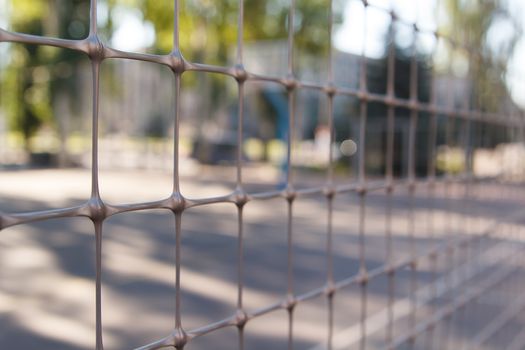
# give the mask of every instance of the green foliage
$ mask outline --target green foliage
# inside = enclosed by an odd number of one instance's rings
[[[68,91],[68,95],[77,93],[74,72],[78,69],[77,64],[81,56],[69,50],[60,50],[50,47],[20,44],[11,44],[10,49],[10,59],[0,80],[4,91],[2,103],[7,111],[10,129],[22,133],[26,150],[31,151],[31,137],[44,125],[52,126],[55,120],[52,107],[54,98],[62,91]],[[51,1],[37,0],[11,0],[10,5],[12,13],[9,19],[9,29],[16,32],[27,33],[35,35],[77,39],[87,36],[88,28],[88,20],[85,15],[88,11],[90,1],[84,0]]]
[[[2,102],[5,106],[8,114],[9,126],[14,130],[21,132],[24,138],[26,149],[30,149],[29,138],[38,130],[41,125],[52,121],[51,103],[50,102],[51,94],[49,82],[49,73],[43,64],[46,60],[46,56],[43,52],[42,48],[33,47],[22,45],[18,45],[11,48],[12,58],[11,62],[6,69],[3,78],[2,84],[5,89],[5,100]]]
[[[522,34],[518,23],[521,19],[508,11],[505,2],[497,0],[476,1],[468,0],[462,1],[448,0],[444,3],[448,21],[442,28],[442,31],[459,43],[472,49],[476,54],[472,57],[469,69],[470,76],[474,79],[473,90],[474,102],[480,109],[493,112],[497,112],[502,105],[502,100],[509,95],[505,79],[509,57],[511,57],[517,42]],[[509,32],[499,36],[497,50],[494,49],[494,43],[488,40],[491,29],[495,26],[504,22],[514,28]],[[453,60],[456,53],[450,51],[448,60]]]
[[[238,0],[215,1],[211,0],[182,0],[180,4],[179,21],[180,45],[183,55],[193,61],[203,61],[206,57],[206,62],[223,65],[228,63],[228,56],[236,44],[238,32]],[[289,1],[277,0],[246,0],[244,4],[244,27],[243,38],[245,42],[286,38],[288,34],[287,21],[289,13]],[[297,3],[295,33],[297,46],[309,54],[317,54],[321,51],[326,51],[329,46],[329,34],[327,28],[329,9],[329,2],[325,0],[304,0]],[[173,48],[173,31],[174,13],[173,2],[168,2],[159,7],[158,0],[136,0],[133,6],[138,6],[143,11],[145,20],[150,21],[154,25],[156,33],[155,50],[162,52],[170,52]]]

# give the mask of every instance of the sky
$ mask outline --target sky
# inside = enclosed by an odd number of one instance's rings
[[[510,61],[509,66],[508,84],[514,101],[523,108],[525,108],[525,1],[521,0],[513,0],[511,1],[512,12],[518,14],[523,19],[521,22],[523,35],[517,44],[513,56]]]
[[[365,11],[363,6],[360,1],[351,0],[346,2],[344,10],[344,18],[342,26],[336,30],[334,41],[335,47],[340,50],[357,54],[361,54],[363,47],[363,43],[367,42],[365,53],[367,57],[380,57],[384,48],[383,38],[385,37],[390,21],[390,15],[385,11],[372,7]],[[368,2],[386,9],[393,9],[403,21],[417,23],[419,27],[428,30],[436,30],[435,11],[435,0],[420,0],[416,2],[408,0],[398,0],[394,1],[384,0],[372,0]],[[405,26],[400,26],[399,30],[413,30]],[[432,46],[432,42],[428,40],[424,44],[428,47]]]

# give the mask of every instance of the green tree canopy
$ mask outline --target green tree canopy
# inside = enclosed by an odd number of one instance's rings
[[[26,150],[31,151],[31,138],[40,127],[45,124],[52,126],[55,121],[53,110],[53,101],[59,92],[67,90],[71,93],[76,93],[75,75],[76,65],[82,56],[68,50],[64,50],[43,46],[20,44],[10,44],[9,60],[0,81],[3,85],[2,104],[7,112],[10,129],[22,132]],[[49,1],[21,0],[11,0],[9,4],[11,9],[11,15],[9,19],[9,29],[16,32],[27,33],[35,35],[76,39],[86,37],[90,19],[84,15],[89,7],[89,0]]]

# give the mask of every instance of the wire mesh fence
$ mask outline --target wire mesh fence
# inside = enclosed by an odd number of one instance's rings
[[[447,349],[521,349],[525,347],[522,313],[525,301],[521,294],[525,281],[523,254],[523,141],[524,135],[523,114],[505,94],[498,94],[495,81],[481,82],[471,79],[487,69],[480,48],[453,33],[448,36],[407,20],[394,10],[372,1],[349,1],[363,7],[363,35],[366,39],[368,13],[376,10],[389,18],[388,41],[382,63],[366,55],[366,40],[362,40],[362,54],[346,58],[331,47],[336,3],[324,2],[329,47],[325,59],[298,59],[297,29],[299,0],[287,2],[287,40],[274,48],[278,54],[270,54],[262,46],[244,44],[245,6],[255,6],[242,0],[237,3],[237,32],[234,59],[231,65],[211,65],[186,59],[181,44],[180,1],[174,0],[173,42],[169,54],[138,53],[117,50],[102,41],[97,24],[97,0],[90,1],[90,25],[88,38],[75,40],[39,36],[0,29],[0,42],[58,47],[87,55],[91,68],[91,141],[90,145],[91,195],[79,206],[39,211],[6,210],[0,213],[0,229],[37,222],[82,217],[92,220],[95,239],[95,348],[104,349],[103,258],[108,222],[130,213],[157,209],[171,214],[173,222],[158,221],[174,234],[174,322],[172,332],[138,349],[199,349],[199,340],[233,328],[237,340],[229,348],[256,349],[262,346],[249,338],[250,326],[275,314],[285,314],[283,348],[342,349]],[[132,60],[168,67],[173,79],[171,89],[172,148],[160,162],[172,162],[171,194],[164,198],[132,204],[109,204],[99,182],[100,147],[99,126],[106,115],[99,112],[105,96],[100,90],[102,62]],[[194,73],[222,75],[236,84],[236,118],[231,145],[234,150],[235,174],[234,189],[225,195],[194,198],[182,194],[180,156],[181,96],[184,92],[183,76]],[[212,276],[199,282],[205,286],[212,282],[220,287],[211,293],[235,297],[235,312],[197,327],[186,327],[182,290],[197,282],[182,267],[186,257],[182,234],[192,229],[183,223],[211,220],[209,230],[218,230],[207,208],[223,204],[234,210],[227,233],[235,236],[236,248],[227,252],[235,262],[235,288],[220,284],[220,278]],[[285,104],[282,131],[285,148],[282,176],[277,186],[260,189],[253,185],[244,150],[248,89],[267,83],[282,90]],[[274,276],[249,276],[251,265],[264,264],[267,259],[250,261],[252,254],[277,255],[277,250],[263,251],[265,234],[247,248],[246,237],[257,230],[251,223],[251,206],[261,205],[268,216],[264,220],[280,220],[285,229],[279,232],[284,257],[278,269],[285,271],[284,287],[277,299],[255,308],[245,305],[257,287],[245,288],[259,278],[260,285],[269,284]],[[300,149],[301,125],[309,112],[324,120],[324,127],[315,131],[325,138],[322,173],[312,181],[298,170],[298,159],[313,157]],[[341,158],[352,165],[353,175],[339,175],[340,153],[357,152],[351,159]],[[322,257],[297,250],[297,244],[312,238]],[[421,47],[446,62],[429,66],[420,62]],[[322,315],[316,314],[313,324],[308,324],[308,305],[321,304]],[[341,109],[352,131],[342,131],[336,122]],[[165,91],[163,75],[146,89]],[[300,343],[300,334],[315,334],[313,344]],[[313,108],[307,105],[311,94],[324,101]],[[499,151],[483,158],[483,151],[497,143]],[[463,80],[451,73],[459,68],[468,71]],[[396,49],[397,35],[402,35],[405,51]],[[383,69],[384,77],[378,83],[369,78]],[[335,146],[341,132],[346,133],[339,149]],[[489,105],[487,95],[495,95],[497,104]],[[342,244],[340,236],[351,237],[351,244]],[[215,263],[211,258],[203,268],[212,269]],[[253,73],[248,67],[275,74]],[[483,169],[483,160],[497,170]],[[406,55],[404,66],[396,59]],[[124,68],[123,79],[132,74]],[[258,55],[266,58],[254,63]]]

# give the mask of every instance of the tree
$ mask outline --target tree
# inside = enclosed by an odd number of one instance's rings
[[[69,50],[61,50],[50,47],[20,44],[11,44],[10,51],[10,60],[1,79],[5,94],[2,104],[6,107],[10,129],[21,133],[24,141],[24,147],[28,153],[32,151],[31,137],[44,125],[54,126],[56,121],[54,107],[56,98],[65,91],[74,95],[79,92],[75,80],[79,68],[77,64],[82,56]],[[89,7],[89,1],[85,0],[54,1],[10,0],[12,15],[9,19],[10,29],[17,32],[70,39],[78,39],[86,36],[89,25],[85,9]]]
[[[506,2],[500,0],[472,1],[445,0],[444,5],[447,20],[442,24],[440,30],[460,44],[472,49],[469,71],[469,75],[472,80],[472,103],[479,109],[485,111],[498,112],[503,105],[502,101],[509,96],[506,78],[508,62],[514,51],[517,42],[522,35],[519,23],[521,19],[514,16],[509,10]],[[511,28],[496,36],[491,35],[499,27],[506,26]],[[452,60],[456,59],[454,50],[450,50],[448,57]]]
[[[237,32],[238,0],[211,1],[207,0],[182,0],[180,4],[179,14],[180,28],[180,40],[183,53],[190,60],[200,62],[206,56],[208,63],[224,65],[228,63],[229,55],[237,40]],[[288,32],[287,21],[289,10],[289,2],[280,0],[246,0],[244,4],[244,30],[243,37],[244,41],[281,39],[286,37]],[[327,25],[329,10],[329,2],[325,0],[303,0],[296,3],[296,17],[303,20],[297,20],[295,31],[297,45],[310,53],[328,49],[329,45]],[[160,7],[157,0],[130,0],[128,4],[142,8],[144,19],[153,23],[156,31],[155,50],[162,52],[169,52],[172,48],[173,22],[173,1],[169,2]]]

